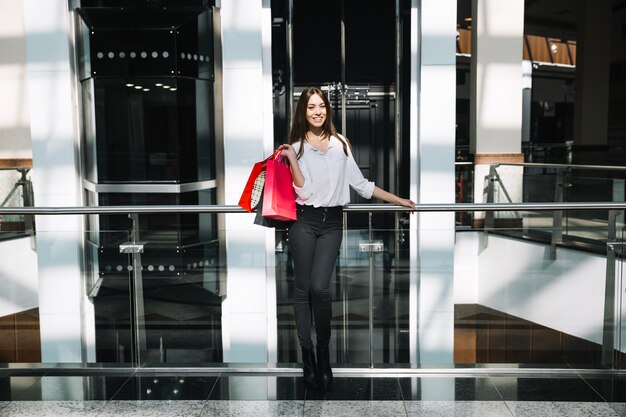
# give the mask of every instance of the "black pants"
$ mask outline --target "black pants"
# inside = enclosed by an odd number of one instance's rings
[[[300,345],[309,349],[313,346],[311,336],[312,314],[314,318],[318,346],[327,346],[330,339],[331,303],[330,294],[330,281],[336,262],[343,235],[343,224],[342,207],[317,207],[297,205],[297,220],[289,229],[289,244],[293,255],[295,283],[294,296],[294,305],[297,335]]]

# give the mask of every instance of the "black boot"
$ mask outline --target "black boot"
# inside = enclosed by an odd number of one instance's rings
[[[333,377],[332,369],[330,365],[329,355],[329,351],[328,346],[317,347],[318,368],[318,372],[320,384],[320,388],[326,390],[330,390],[332,385]]]
[[[318,385],[318,375],[315,356],[313,348],[308,348],[302,347],[303,369],[304,379],[305,383],[308,387],[313,389],[317,389]]]

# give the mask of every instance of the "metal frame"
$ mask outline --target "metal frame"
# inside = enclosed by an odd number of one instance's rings
[[[197,376],[216,375],[224,376],[235,375],[260,375],[271,376],[302,375],[302,368],[296,364],[275,364],[271,363],[258,365],[231,363],[226,365],[209,363],[203,366],[190,366],[160,367],[148,366],[138,367],[108,366],[104,363],[100,366],[73,364],[50,364],[29,368],[22,366],[13,368],[9,365],[5,368],[0,368],[0,377],[23,376],[113,376],[117,375],[150,376],[154,375],[165,376],[188,376],[193,375]],[[519,368],[512,364],[508,366],[472,368],[413,368],[408,364],[404,368],[333,367],[333,375],[345,377],[418,377],[440,376],[463,377],[505,376],[533,378],[540,377],[563,378],[578,378],[582,376],[614,377],[622,377],[626,375],[626,371],[613,369],[561,368]]]
[[[218,180],[211,180],[183,183],[173,183],[169,184],[157,183],[121,183],[99,184],[83,179],[83,186],[86,190],[97,193],[173,193],[178,194],[183,193],[217,188]]]
[[[495,203],[415,204],[416,210],[412,210],[406,207],[392,204],[349,204],[343,207],[345,212],[456,212],[479,211],[539,211],[562,210],[626,210],[626,202],[572,202],[568,203]],[[148,213],[248,213],[237,205],[135,205],[133,206],[100,206],[94,207],[90,206],[66,207],[0,207],[0,215],[15,214],[46,215],[111,214]]]

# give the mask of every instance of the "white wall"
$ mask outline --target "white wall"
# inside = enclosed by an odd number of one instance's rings
[[[37,254],[31,247],[31,237],[25,237],[8,241],[0,242],[0,317],[8,315],[38,307],[39,303],[39,293],[37,263]]]
[[[459,232],[455,249],[455,303],[477,303],[565,333],[597,343],[602,343],[606,258],[602,256],[558,247],[556,260],[550,260],[550,246],[514,239],[490,235],[487,248],[479,251],[482,232]]]
[[[0,158],[32,158],[31,145],[29,107],[29,102],[26,75],[26,43],[24,33],[23,0],[1,0],[0,5],[0,133]]]

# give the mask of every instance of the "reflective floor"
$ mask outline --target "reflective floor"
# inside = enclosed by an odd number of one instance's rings
[[[106,376],[24,376],[0,373],[0,416],[7,416],[301,416],[579,416],[626,416],[626,375],[620,374],[603,377],[571,374],[556,377],[534,376],[515,377],[487,375],[470,377],[464,376],[432,375],[419,377],[393,374],[373,376],[337,376],[332,392],[322,393],[305,389],[301,377],[296,374],[285,376],[214,374],[176,376],[170,375],[136,375],[129,371],[128,375]]]

